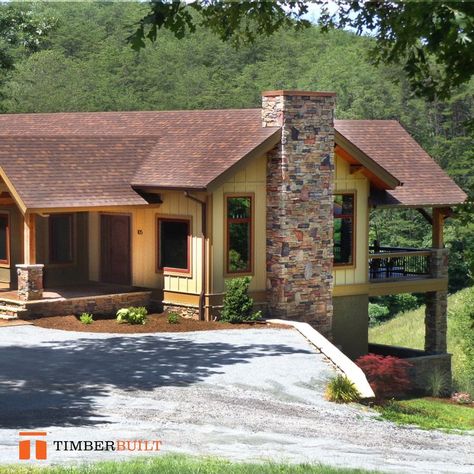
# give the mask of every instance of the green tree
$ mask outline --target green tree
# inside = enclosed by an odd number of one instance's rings
[[[214,0],[183,2],[176,0],[149,2],[149,11],[139,22],[137,30],[128,38],[135,49],[144,48],[146,39],[156,41],[159,29],[168,29],[181,39],[188,33],[194,33],[198,26],[207,28],[225,41],[229,41],[237,45],[255,41],[258,36],[268,36],[283,28],[291,26],[297,29],[311,25],[306,16],[310,5],[317,5],[321,7],[320,23],[327,29],[334,27],[354,29],[360,35],[370,33],[376,38],[376,45],[372,51],[375,61],[402,64],[410,85],[414,91],[422,94],[431,99],[449,96],[454,88],[470,80],[474,71],[474,55],[472,44],[474,37],[474,4],[469,1],[397,1],[335,0],[331,3],[337,5],[337,12],[331,12],[327,1],[321,0],[304,1],[292,0],[277,0],[272,2],[257,0],[229,2]]]
[[[28,4],[11,3],[1,5],[0,12],[0,69],[11,69],[16,59],[22,55],[39,50],[42,43],[49,32],[54,28],[55,22],[54,17],[43,15],[38,12],[32,5]]]

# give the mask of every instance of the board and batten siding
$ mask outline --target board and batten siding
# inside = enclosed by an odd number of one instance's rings
[[[170,192],[161,192],[162,204],[148,208],[129,209],[121,211],[117,209],[116,214],[129,214],[131,219],[132,286],[136,286],[197,295],[201,292],[202,276],[201,270],[202,258],[202,245],[201,208],[199,204],[184,196],[183,192]],[[182,218],[191,218],[191,271],[189,275],[178,275],[156,270],[157,258],[157,217]],[[90,279],[98,282],[100,278],[100,212],[89,212],[89,257]],[[205,195],[197,192],[195,196],[202,200],[205,199]]]
[[[253,160],[244,168],[213,192],[212,197],[212,284],[211,293],[223,293],[225,278],[230,278],[225,271],[226,232],[225,225],[225,194],[252,194],[254,200],[253,233],[254,237],[253,248],[253,272],[250,290],[254,292],[266,290],[266,185],[267,159],[265,155]],[[231,277],[237,277],[240,275],[236,274]]]
[[[355,229],[355,260],[354,265],[348,266],[335,266],[333,272],[335,286],[363,284],[367,283],[368,279],[368,231],[369,213],[368,202],[370,187],[369,179],[359,172],[352,174],[350,172],[350,165],[337,154],[335,156],[335,193],[342,192],[354,192],[356,196]]]

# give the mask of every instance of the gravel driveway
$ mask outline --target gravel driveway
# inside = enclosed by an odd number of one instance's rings
[[[162,439],[162,451],[214,455],[237,460],[257,460],[268,459],[292,462],[312,462],[396,472],[474,472],[473,437],[396,426],[391,423],[377,420],[374,412],[359,406],[340,406],[324,401],[323,394],[326,382],[334,373],[333,367],[294,330],[256,329],[173,334],[119,335],[65,332],[28,326],[0,327],[0,463],[17,462],[18,430],[43,429],[48,432],[48,441],[65,440]],[[49,462],[62,462],[70,460],[117,459],[119,453],[89,452],[55,452],[49,449]]]

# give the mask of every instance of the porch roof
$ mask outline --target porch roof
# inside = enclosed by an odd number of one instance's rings
[[[159,188],[164,189],[201,190],[209,189],[245,160],[270,150],[281,140],[281,128],[261,126],[261,109],[230,109],[224,110],[171,111],[167,112],[105,112],[83,113],[19,114],[0,115],[0,174],[16,198],[23,210],[66,208],[102,207],[126,205],[146,205],[146,201],[135,189]],[[446,206],[463,202],[467,196],[396,121],[360,120],[335,120],[336,137],[341,136],[375,165],[372,170],[385,182],[392,185],[374,196],[378,205],[429,206]]]
[[[402,183],[393,189],[377,190],[371,193],[372,204],[380,206],[396,206],[435,207],[448,206],[464,202],[467,196],[445,172],[396,120],[335,120],[335,130],[389,173],[397,178]]]

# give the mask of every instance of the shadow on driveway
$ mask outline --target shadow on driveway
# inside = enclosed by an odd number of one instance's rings
[[[221,342],[202,343],[182,338],[150,335],[139,337],[82,338],[74,340],[44,342],[37,346],[27,346],[13,345],[0,347],[0,428],[25,429],[46,426],[76,426],[94,425],[107,422],[101,417],[93,397],[107,397],[112,387],[128,391],[149,390],[165,386],[185,386],[203,381],[210,375],[223,372],[222,368],[235,364],[248,363],[254,358],[311,352],[306,350],[296,349],[284,344],[262,344],[240,345]]]

